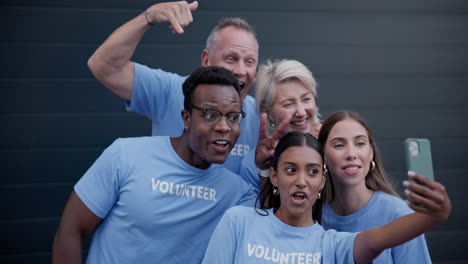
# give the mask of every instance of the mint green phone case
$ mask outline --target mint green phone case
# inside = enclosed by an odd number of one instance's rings
[[[431,179],[434,180],[433,166],[432,163],[431,150],[430,141],[425,138],[407,138],[405,141],[405,148],[407,169],[416,172],[416,173]]]

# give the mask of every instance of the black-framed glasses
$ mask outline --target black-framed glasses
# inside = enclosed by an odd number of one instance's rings
[[[243,111],[237,112],[230,112],[226,114],[214,109],[204,109],[190,104],[189,107],[200,111],[203,112],[203,118],[206,123],[210,125],[214,125],[218,123],[221,120],[222,116],[226,116],[226,120],[229,125],[234,125],[239,123],[246,115]]]

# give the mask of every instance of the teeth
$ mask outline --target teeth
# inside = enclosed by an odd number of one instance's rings
[[[222,140],[218,140],[214,142],[217,144],[224,145],[228,144],[227,143],[227,141]]]
[[[294,196],[306,197],[305,196],[305,194],[303,193],[295,193]]]
[[[291,123],[296,126],[302,126],[306,124],[307,120],[305,119],[301,121],[297,121],[291,122]]]
[[[243,82],[239,82],[240,87],[243,88],[244,87],[244,83]]]
[[[346,168],[345,169],[345,170],[352,171],[356,170],[359,168],[357,167],[348,167]]]

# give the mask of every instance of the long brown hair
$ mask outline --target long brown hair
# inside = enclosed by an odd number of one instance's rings
[[[325,119],[319,132],[318,141],[325,147],[326,142],[331,131],[338,122],[346,120],[353,120],[360,124],[367,132],[370,143],[374,154],[373,160],[375,163],[375,167],[369,171],[365,179],[365,183],[367,188],[374,191],[382,191],[388,194],[399,197],[394,187],[388,177],[384,169],[382,160],[373,136],[366,122],[358,113],[350,111],[338,111],[331,114]],[[322,194],[322,198],[325,203],[329,203],[333,200],[335,195],[333,181],[329,170],[326,182],[325,190]]]

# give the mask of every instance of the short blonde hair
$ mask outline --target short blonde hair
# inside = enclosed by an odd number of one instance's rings
[[[317,98],[317,83],[311,71],[302,63],[296,60],[291,60],[283,59],[281,60],[277,60],[273,62],[269,61],[269,60],[260,66],[257,72],[255,89],[256,107],[258,113],[263,113],[272,108],[276,95],[277,85],[284,82],[292,80],[299,80],[304,84],[306,88],[310,90],[314,97]],[[314,122],[319,124],[319,119],[318,106]]]

